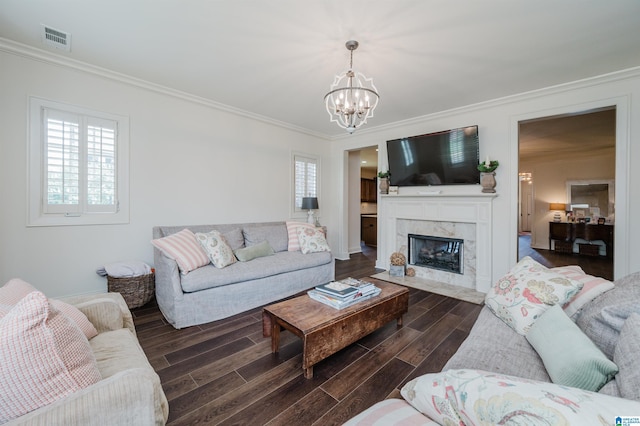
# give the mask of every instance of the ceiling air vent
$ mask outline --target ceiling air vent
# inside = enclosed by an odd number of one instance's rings
[[[69,52],[71,49],[71,34],[55,29],[45,25],[42,25],[42,39],[44,44],[51,46],[58,49],[64,50]]]

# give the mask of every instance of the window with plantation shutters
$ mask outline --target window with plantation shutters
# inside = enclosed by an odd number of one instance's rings
[[[308,155],[300,154],[294,154],[293,158],[294,174],[294,212],[301,212],[302,198],[305,197],[318,197],[318,190],[319,170],[318,159]]]
[[[30,101],[30,200],[29,211],[30,225],[62,225],[128,223],[128,118],[121,117],[34,98]]]

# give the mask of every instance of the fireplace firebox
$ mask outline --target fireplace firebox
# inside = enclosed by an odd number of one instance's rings
[[[464,240],[460,239],[430,236],[412,234],[408,234],[408,250],[409,264],[418,266],[431,268],[459,274],[463,274],[463,245]]]

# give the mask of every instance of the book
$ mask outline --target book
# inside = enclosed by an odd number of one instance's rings
[[[334,297],[326,293],[321,292],[316,290],[309,290],[308,293],[309,297],[315,300],[337,309],[343,309],[354,304],[371,298],[376,296],[380,294],[381,289],[375,287],[375,290],[363,295],[359,293],[359,295],[350,299],[345,300]]]
[[[336,281],[316,286],[315,289],[322,292],[339,297],[345,297],[352,296],[359,292],[359,289],[339,281],[335,282]]]

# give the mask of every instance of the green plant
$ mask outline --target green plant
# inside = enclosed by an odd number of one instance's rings
[[[489,165],[486,164],[486,162],[480,163],[477,167],[477,169],[481,172],[486,173],[490,173],[496,170],[499,165],[499,163],[497,160],[489,161]]]
[[[385,172],[379,172],[377,176],[380,178],[388,178],[391,174],[388,170]]]

